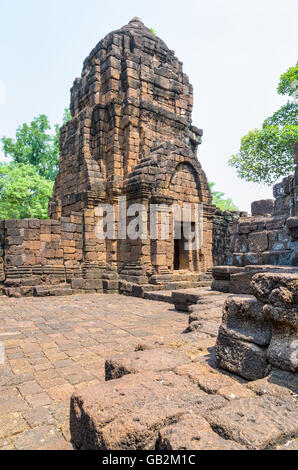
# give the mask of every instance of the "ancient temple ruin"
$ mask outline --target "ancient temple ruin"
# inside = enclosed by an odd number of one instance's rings
[[[295,173],[285,178],[273,188],[274,200],[255,201],[252,205],[252,216],[241,217],[236,224],[234,236],[230,249],[231,253],[228,266],[214,266],[213,271],[214,280],[212,286],[215,291],[229,292],[237,295],[230,296],[226,301],[223,310],[223,315],[216,346],[217,360],[220,367],[249,380],[264,378],[273,369],[298,373],[298,323],[297,319],[298,259],[298,146],[295,143],[294,150]]]
[[[237,294],[252,294],[252,289],[250,283],[255,273],[275,270],[284,272],[284,271],[297,273],[298,259],[298,146],[297,142],[294,146],[294,153],[295,173],[288,176],[274,186],[273,191],[274,199],[257,201],[253,202],[251,208],[252,216],[242,215],[235,223],[228,256],[224,264],[213,267],[213,289],[218,291],[229,292]]]
[[[4,293],[11,295],[55,295],[81,291],[102,292],[142,292],[134,286],[154,284],[158,286],[189,287],[198,285],[212,266],[212,224],[214,208],[207,180],[196,155],[198,146],[201,142],[202,130],[192,126],[193,89],[182,69],[182,64],[170,49],[135,17],[128,25],[107,35],[93,50],[85,61],[81,78],[76,79],[72,88],[70,109],[72,118],[61,130],[60,149],[60,165],[49,210],[50,220],[10,220],[1,222],[0,281],[4,282]],[[161,204],[166,211],[170,205],[201,204],[203,208],[203,244],[197,250],[185,251],[184,244],[174,240],[176,220],[170,215],[168,239],[145,239],[132,240],[127,237],[118,238],[119,213],[115,218],[115,236],[111,239],[99,239],[95,231],[101,216],[97,210],[99,205],[110,204],[116,206],[122,197],[126,198],[128,211],[131,204],[139,203],[146,207],[150,218],[150,204]],[[164,223],[158,219],[158,233]]]

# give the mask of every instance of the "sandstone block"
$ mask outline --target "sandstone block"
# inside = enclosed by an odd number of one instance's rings
[[[151,350],[141,351],[118,355],[106,361],[105,366],[105,372],[106,380],[111,380],[120,378],[125,375],[138,373],[146,371],[166,371],[171,370],[180,365],[190,363],[189,357],[184,353],[179,351],[163,349],[155,349]]]
[[[264,314],[271,324],[272,330],[272,338],[268,350],[268,359],[272,366],[287,370],[294,372],[298,371],[298,308],[286,309],[283,307],[275,307],[271,305],[264,305]]]
[[[216,355],[218,367],[222,368],[249,380],[256,380],[265,376],[266,376],[270,368],[267,359],[267,350],[253,343],[251,343],[232,337],[227,329],[221,326],[219,330],[219,333],[216,344]]]
[[[251,204],[251,210],[252,216],[259,216],[272,215],[274,211],[274,200],[272,199],[268,199],[266,200],[262,200],[256,201]]]
[[[212,290],[220,292],[226,293],[230,292],[230,281],[228,280],[213,280],[211,287]]]
[[[293,400],[281,400],[274,397],[265,397],[260,397],[243,399],[232,402],[224,408],[211,412],[207,419],[212,428],[227,439],[232,439],[251,449],[269,449],[278,444],[281,439],[285,440],[298,434],[298,410]]]
[[[249,234],[248,239],[249,247],[249,251],[256,252],[262,252],[268,249],[268,233],[267,231],[263,231],[261,232],[254,232]]]
[[[224,305],[223,312],[222,323],[231,337],[245,341],[252,342],[260,346],[268,346],[271,339],[271,328],[269,323],[266,319],[263,312],[263,304],[255,299],[253,296],[232,296],[227,299]]]
[[[267,395],[283,399],[286,398],[295,398],[298,394],[298,378],[297,374],[296,374],[276,369],[271,371],[267,377],[248,383],[247,387],[255,393],[260,396]]]
[[[156,450],[243,450],[246,448],[233,441],[224,439],[214,432],[211,427],[205,419],[199,416],[187,415],[179,421],[168,426],[160,430],[156,446]]]
[[[173,421],[178,421],[186,412],[195,407],[198,401],[208,399],[208,395],[201,391],[185,377],[178,376],[171,372],[154,373],[150,372],[146,374],[134,374],[77,392],[71,397],[70,426],[72,439],[78,448],[93,450],[147,450],[154,449],[158,436],[159,430],[165,427]]]

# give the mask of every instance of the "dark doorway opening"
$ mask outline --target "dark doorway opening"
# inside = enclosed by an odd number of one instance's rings
[[[180,268],[180,246],[179,244],[180,240],[176,239],[174,241],[174,270],[179,270]]]
[[[175,228],[174,251],[174,270],[176,271],[181,270],[185,270],[189,269],[189,254],[185,247],[186,240],[183,233],[183,228],[180,224],[176,224]]]

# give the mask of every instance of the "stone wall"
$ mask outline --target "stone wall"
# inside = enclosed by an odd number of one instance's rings
[[[2,265],[2,281],[4,281],[4,293],[8,295],[32,295],[36,286],[64,284],[67,280],[80,275],[81,270],[80,263],[82,259],[82,215],[73,213],[70,217],[66,217],[59,220],[39,220],[35,219],[13,220],[5,220],[0,222],[0,227],[2,242]]]
[[[237,235],[237,222],[239,218],[247,214],[242,212],[236,211],[224,211],[224,212],[217,208],[214,214],[213,223],[213,263],[215,266],[227,264],[232,255],[231,250],[231,246],[233,238]]]
[[[250,294],[251,290],[250,283],[254,274],[258,272],[270,271],[274,268],[283,267],[288,267],[290,272],[298,272],[298,147],[297,143],[294,147],[294,161],[296,165],[295,173],[285,178],[273,187],[274,199],[253,202],[251,210],[253,215],[240,217],[232,240],[230,249],[231,253],[226,266],[214,266],[213,271],[213,289],[226,292]]]
[[[277,272],[255,274],[251,282],[251,288],[253,295],[237,295],[228,297],[224,305],[222,322],[217,340],[216,347],[218,366],[249,380],[255,380],[265,377],[271,369],[280,369],[291,372],[298,372],[298,320],[297,311],[298,277],[297,273]]]
[[[264,264],[269,265],[287,265],[298,266],[298,235],[297,231],[298,223],[298,145],[296,145],[294,151],[295,162],[297,166],[294,174],[287,177],[273,187],[273,192],[274,200],[255,201],[251,207],[252,217],[241,217],[238,224],[237,235],[234,245],[231,247],[233,255],[229,263],[235,266],[244,266],[252,264],[259,265]]]

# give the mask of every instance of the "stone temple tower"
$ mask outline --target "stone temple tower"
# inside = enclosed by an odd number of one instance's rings
[[[182,69],[182,64],[171,50],[138,19],[134,18],[126,26],[107,35],[92,51],[84,63],[81,78],[76,79],[71,90],[71,102],[70,107],[72,118],[61,130],[60,151],[60,165],[49,210],[50,219],[62,220],[73,215],[82,216],[82,253],[81,268],[85,277],[102,276],[108,279],[115,277],[137,284],[164,284],[187,281],[194,283],[212,266],[212,219],[214,210],[206,177],[196,156],[198,146],[201,142],[202,131],[192,125],[193,89]],[[150,216],[150,204],[160,204],[167,208],[170,204],[199,203],[203,205],[203,246],[191,252],[185,252],[181,243],[173,237],[175,221],[170,222],[170,232],[168,240],[118,238],[118,216],[116,212],[116,232],[112,239],[102,240],[97,237],[95,228],[101,216],[96,209],[101,204],[116,204],[125,196],[128,209],[131,204],[139,203],[145,206]]]

